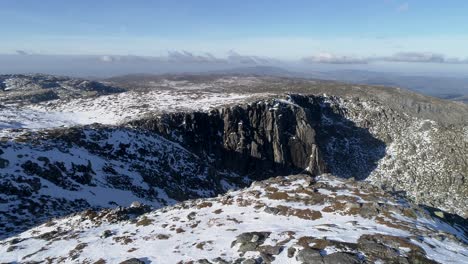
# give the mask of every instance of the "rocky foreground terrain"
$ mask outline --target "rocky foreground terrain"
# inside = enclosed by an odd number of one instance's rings
[[[447,220],[440,211],[433,213],[406,201],[402,197],[393,196],[369,184],[338,178],[324,174],[314,180],[308,175],[285,176],[253,183],[249,188],[224,194],[215,198],[191,200],[154,211],[138,203],[126,208],[122,207],[100,211],[88,210],[65,218],[51,220],[20,235],[1,241],[0,262],[25,262],[41,259],[47,262],[60,263],[66,262],[89,263],[314,263],[464,263],[468,261],[467,228],[455,219]]]
[[[2,75],[0,79],[0,237],[0,262],[99,263],[171,263],[197,261],[201,263],[375,263],[467,263],[468,167],[468,106],[412,93],[401,89],[372,86],[360,86],[331,82],[269,77],[215,75],[207,76],[169,76],[121,77],[98,82],[42,75]]]

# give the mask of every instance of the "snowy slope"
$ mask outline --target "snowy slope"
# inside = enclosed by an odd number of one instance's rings
[[[25,105],[11,104],[7,104],[0,108],[0,136],[6,136],[10,133],[12,129],[24,128],[29,129],[36,129],[78,125],[97,123],[106,124],[118,124],[138,117],[140,118],[146,114],[151,113],[206,110],[223,105],[243,102],[247,99],[253,97],[253,95],[229,93],[211,93],[205,92],[193,93],[187,92],[153,91],[144,93],[132,91],[122,93],[89,98],[80,98],[67,101],[55,100],[42,103]]]
[[[398,111],[384,104],[374,101],[368,101],[358,98],[348,99],[333,97],[325,97],[325,101],[330,105],[330,109],[334,109],[347,119],[351,121],[358,127],[366,129],[374,138],[379,140],[385,145],[385,152],[375,164],[366,179],[373,184],[405,192],[413,201],[455,213],[467,218],[468,214],[468,139],[466,132],[468,128],[468,124],[446,126],[433,120],[416,117],[404,112]],[[347,163],[339,164],[343,160],[361,158],[360,153],[353,153],[350,149],[370,145],[368,141],[360,144],[351,144],[355,135],[348,135],[331,143],[332,148],[327,149],[333,160],[328,162],[332,172],[338,175],[355,176],[352,169],[356,164],[359,168],[364,162],[351,162],[352,166]],[[325,113],[321,123],[327,123],[329,114]],[[344,129],[339,124],[333,123],[329,127]],[[333,161],[334,157],[339,157]],[[338,174],[340,168],[342,172]]]
[[[208,197],[227,190],[231,185],[220,181],[218,172],[211,171],[210,165],[176,143],[167,140],[157,135],[138,131],[134,129],[101,127],[94,126],[85,128],[48,130],[21,136],[14,141],[0,142],[0,239],[45,221],[53,216],[61,216],[89,208],[101,208],[130,205],[132,201],[141,201],[157,208],[181,200],[198,197]]]
[[[269,93],[246,93],[229,91],[229,87],[245,87],[262,82],[253,77],[239,78],[235,77],[225,78],[218,78],[210,82],[192,82],[185,80],[175,80],[163,79],[142,84],[135,84],[125,89],[106,83],[46,75],[0,75],[0,137],[15,137],[18,133],[17,129],[38,129],[90,124],[95,123],[114,125],[150,114],[181,111],[206,111],[212,108],[230,104],[240,103],[250,99],[266,97]]]
[[[468,262],[467,236],[459,225],[446,223],[440,218],[402,199],[385,193],[377,188],[357,182],[336,178],[330,175],[323,175],[315,182],[306,175],[273,178],[262,182],[254,182],[250,188],[225,194],[216,198],[192,200],[145,214],[144,207],[135,204],[132,208],[100,211],[88,211],[65,218],[52,220],[17,236],[0,242],[0,262],[47,261],[51,263],[116,263],[135,257],[145,263],[189,263],[194,260],[200,263],[255,263],[242,261],[252,260],[270,263],[314,263],[318,261],[325,263],[360,263],[364,262],[435,263],[464,263]]]

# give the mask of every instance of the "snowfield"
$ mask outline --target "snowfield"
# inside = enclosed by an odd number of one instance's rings
[[[114,94],[91,98],[79,98],[68,101],[56,100],[43,103],[25,105],[7,104],[0,108],[0,136],[7,136],[13,129],[38,129],[89,124],[95,123],[106,124],[118,124],[151,113],[155,113],[185,111],[206,111],[210,109],[224,105],[239,103],[255,97],[259,97],[259,95],[254,95],[231,93],[213,93],[200,91],[196,92],[182,91],[167,91],[161,91],[139,92],[133,91]]]

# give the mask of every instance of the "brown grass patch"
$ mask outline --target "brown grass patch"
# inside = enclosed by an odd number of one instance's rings
[[[260,202],[256,202],[255,207],[254,205],[254,209],[259,209],[265,207],[265,204]]]
[[[416,219],[417,217],[417,215],[413,209],[409,208],[405,208],[402,210],[402,214],[407,217],[410,218]]]
[[[265,191],[273,193],[278,191],[278,188],[271,186],[269,186],[265,188]]]
[[[305,236],[307,237],[302,237],[298,239],[297,244],[298,245],[303,247],[304,248],[310,248],[320,250],[326,249],[325,248],[330,245],[329,241],[323,239],[311,237]]]
[[[296,189],[295,192],[298,193],[307,194],[305,195],[313,196],[318,193],[316,193],[313,189],[307,188],[300,187]]]
[[[147,226],[152,224],[153,223],[153,219],[150,219],[145,216],[143,216],[136,224],[136,226]]]
[[[240,197],[236,200],[237,205],[241,207],[244,207],[251,206],[253,202],[253,200],[249,200],[243,199]]]
[[[289,196],[286,192],[274,192],[272,193],[268,193],[267,196],[269,199],[274,200],[288,200]]]
[[[329,213],[338,212],[344,211],[346,208],[346,203],[337,201],[332,204],[323,208],[322,211],[325,212]]]
[[[198,210],[199,209],[208,207],[212,207],[213,204],[210,202],[203,202],[197,205]]]
[[[313,210],[307,209],[297,209],[285,206],[279,206],[275,208],[279,209],[279,210],[278,214],[288,216],[295,216],[299,218],[309,220],[313,220],[320,219],[322,216],[321,212]]]
[[[349,202],[352,203],[357,203],[359,199],[357,197],[344,195],[338,195],[337,197],[336,195],[336,200]]]

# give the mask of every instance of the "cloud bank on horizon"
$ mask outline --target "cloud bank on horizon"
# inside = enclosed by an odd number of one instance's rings
[[[166,55],[156,56],[116,55],[47,55],[31,53],[21,50],[17,50],[15,55],[24,57],[29,56],[40,58],[55,57],[69,58],[77,60],[84,59],[95,62],[107,64],[118,63],[178,63],[201,64],[222,64],[245,65],[279,65],[291,63],[317,64],[355,65],[376,63],[380,62],[413,63],[450,64],[468,64],[468,58],[458,58],[448,57],[442,54],[427,52],[400,52],[387,56],[373,56],[365,57],[341,55],[330,53],[317,53],[319,54],[304,57],[297,60],[283,60],[271,57],[258,56],[252,55],[243,55],[233,50],[228,51],[227,56],[216,56],[208,52],[202,53],[195,53],[184,50],[178,51],[168,51]]]
[[[323,53],[316,55],[305,57],[303,59],[304,62],[318,63],[337,64],[366,64],[374,62],[393,62],[416,63],[436,63],[459,64],[468,64],[468,58],[459,58],[447,57],[442,54],[427,52],[399,52],[389,56],[377,57],[378,56],[363,57],[343,56],[327,53]]]
[[[468,58],[462,58],[448,57],[442,54],[427,52],[400,52],[387,56],[374,56],[364,57],[343,55],[339,55],[331,53],[317,53],[319,54],[304,57],[297,60],[286,60],[270,57],[250,55],[243,55],[233,50],[228,51],[226,56],[216,56],[208,52],[200,53],[196,53],[184,50],[178,51],[179,50],[168,51],[166,55],[156,56],[120,55],[54,55],[48,54],[32,53],[22,50],[16,50],[16,55],[23,56],[54,57],[54,56],[76,58],[86,58],[98,61],[104,63],[146,62],[169,63],[202,63],[237,64],[260,65],[269,65],[296,62],[323,64],[368,64],[374,62],[398,62],[409,63],[468,64]]]

